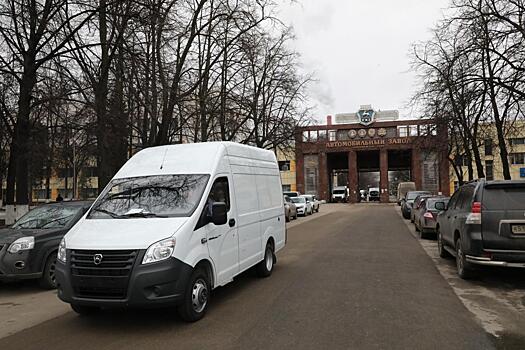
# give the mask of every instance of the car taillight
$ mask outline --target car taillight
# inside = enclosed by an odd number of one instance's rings
[[[427,212],[425,212],[423,216],[424,216],[424,218],[433,220],[434,218],[432,214],[433,213]]]
[[[466,219],[466,224],[481,224],[481,220],[482,204],[481,202],[473,202],[471,210],[471,213],[469,213]]]

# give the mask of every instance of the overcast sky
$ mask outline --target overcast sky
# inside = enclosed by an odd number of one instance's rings
[[[295,47],[302,55],[302,63],[305,70],[314,72],[318,82],[310,87],[310,94],[316,107],[314,118],[325,121],[325,116],[357,111],[361,104],[372,104],[376,110],[399,109],[402,117],[415,117],[408,106],[409,99],[414,92],[416,77],[410,70],[409,52],[413,43],[430,38],[430,29],[442,16],[442,11],[449,4],[449,0],[298,0],[296,4],[281,5],[281,16],[286,23],[294,26],[296,37]]]

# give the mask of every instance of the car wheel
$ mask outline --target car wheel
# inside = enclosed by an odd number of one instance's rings
[[[260,262],[257,264],[256,269],[257,275],[262,278],[269,277],[272,273],[275,261],[275,257],[273,245],[269,242],[268,242],[266,246],[264,259]]]
[[[472,268],[468,262],[467,263],[466,258],[462,248],[461,238],[456,239],[456,264],[457,268],[458,276],[463,279],[468,279],[472,277]]]
[[[418,227],[420,238],[422,239],[426,239],[428,238],[426,233],[423,230],[422,225],[421,227],[421,223],[420,221]]]
[[[402,215],[404,219],[409,219],[410,217],[410,215],[404,210],[402,210]]]
[[[55,270],[56,272],[56,260],[57,254],[53,252],[47,259],[44,268],[42,276],[39,281],[40,287],[46,289],[55,289],[56,287]]]
[[[285,217],[285,220],[286,222],[290,222],[290,213],[288,212]]]
[[[207,273],[202,268],[196,268],[193,272],[185,291],[182,304],[178,308],[179,315],[185,322],[195,322],[201,319],[205,314],[209,303],[211,287],[210,280]]]
[[[439,228],[437,228],[436,231],[437,231],[436,235],[438,251],[440,257],[442,258],[446,258],[450,257],[450,255],[446,249],[444,248],[444,244],[442,236],[439,230]]]
[[[92,306],[81,305],[75,304],[70,304],[72,310],[78,314],[81,315],[85,316],[93,314],[101,310],[100,309],[100,308]]]

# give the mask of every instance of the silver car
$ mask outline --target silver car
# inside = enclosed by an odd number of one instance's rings
[[[300,197],[292,197],[291,200],[296,206],[297,210],[297,214],[305,216],[310,215],[313,213],[312,204],[309,199],[306,198],[302,196],[298,196]]]
[[[319,212],[320,205],[320,201],[318,201],[315,195],[303,195],[300,197],[304,197],[306,198],[311,202],[312,206],[312,213],[315,212]]]
[[[287,195],[284,195],[283,198],[284,201],[285,217],[286,222],[288,222],[292,219],[297,219],[297,208],[296,206]]]

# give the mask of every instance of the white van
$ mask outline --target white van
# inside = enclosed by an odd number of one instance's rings
[[[348,189],[347,191],[347,186],[334,186],[332,190],[332,201],[335,202],[345,202],[347,199],[347,195]]]
[[[74,311],[84,315],[102,308],[125,307],[178,306],[179,315],[186,321],[196,321],[203,317],[209,303],[210,290],[228,283],[240,273],[254,266],[261,277],[268,277],[276,260],[275,254],[285,246],[286,231],[279,169],[274,152],[228,142],[212,143],[188,144],[148,148],[136,154],[122,167],[100,195],[86,215],[69,231],[60,244],[57,256],[56,278],[59,299],[71,304]]]

